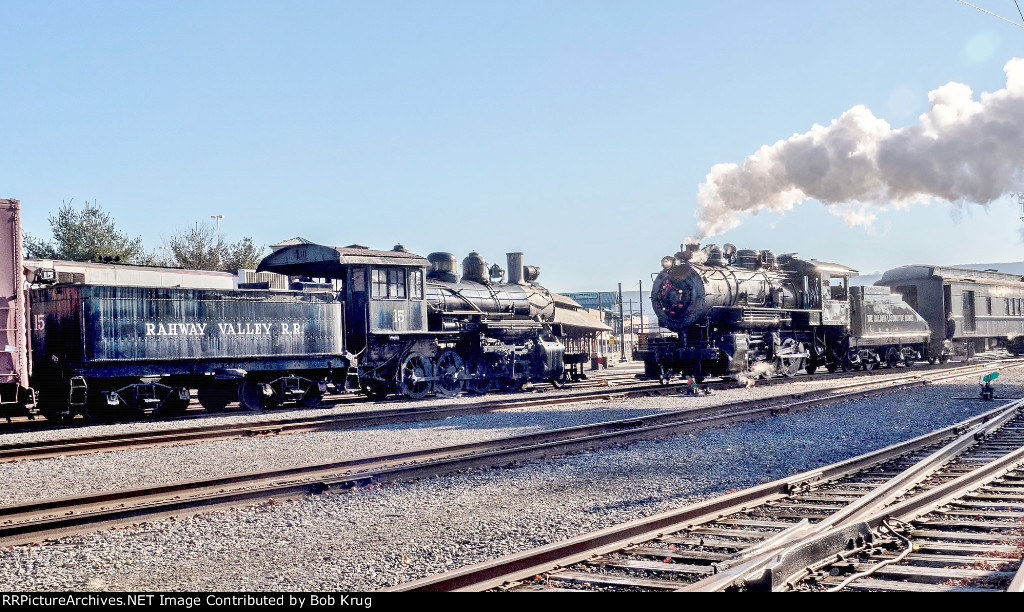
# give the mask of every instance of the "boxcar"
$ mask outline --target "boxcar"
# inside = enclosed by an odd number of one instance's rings
[[[22,237],[20,219],[20,203],[16,200],[0,199],[0,413],[9,418],[13,414],[32,413],[34,405],[34,393],[29,384],[30,368],[28,348],[26,305],[22,267]]]

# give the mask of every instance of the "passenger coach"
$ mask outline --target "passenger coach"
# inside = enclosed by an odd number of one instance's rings
[[[1004,345],[1013,354],[1024,354],[1024,282],[1020,275],[987,270],[982,271],[961,268],[923,265],[908,265],[886,271],[876,285],[890,287],[893,292],[901,295],[904,301],[924,317],[933,331],[929,355],[952,355],[970,357],[976,352]],[[956,325],[951,347],[943,351],[945,322],[949,312],[953,314]]]

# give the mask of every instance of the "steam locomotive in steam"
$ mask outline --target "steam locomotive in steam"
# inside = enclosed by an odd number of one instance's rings
[[[645,349],[640,351],[647,376],[666,381],[676,374],[691,375],[699,382],[708,376],[738,376],[745,373],[793,376],[799,371],[871,369],[880,365],[911,365],[920,358],[936,359],[942,356],[930,344],[932,331],[925,319],[886,286],[851,286],[848,280],[858,272],[842,265],[813,260],[802,260],[791,254],[777,256],[770,251],[738,250],[732,245],[703,247],[691,244],[661,262],[663,270],[655,277],[651,299],[661,327],[674,331],[674,337],[649,338]]]

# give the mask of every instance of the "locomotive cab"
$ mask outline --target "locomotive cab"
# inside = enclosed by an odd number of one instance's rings
[[[330,247],[312,244],[303,244],[282,248],[265,258],[258,267],[258,271],[271,271],[292,276],[302,275],[341,282],[338,300],[344,302],[346,321],[346,345],[351,353],[358,353],[367,347],[367,338],[377,335],[398,336],[427,332],[424,280],[427,259],[411,253],[399,244],[391,251],[374,250],[358,245],[343,247]]]

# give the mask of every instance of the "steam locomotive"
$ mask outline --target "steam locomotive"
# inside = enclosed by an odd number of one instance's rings
[[[266,257],[256,269],[318,280],[335,288],[345,313],[345,340],[350,363],[349,374],[368,395],[381,396],[395,391],[416,400],[432,392],[449,398],[463,391],[482,394],[492,389],[516,389],[529,382],[548,381],[560,386],[564,380],[564,355],[553,295],[535,282],[540,268],[523,265],[521,253],[508,253],[508,282],[504,282],[505,271],[497,265],[489,266],[476,251],[462,261],[463,276],[458,277],[454,254],[434,252],[426,258],[412,254],[399,244],[392,251],[376,251],[357,245],[341,248],[307,244],[285,247]]]
[[[21,256],[19,202],[0,199],[0,219],[10,225],[0,245],[6,255],[0,273],[0,319],[4,350],[0,355],[0,415],[41,414],[56,422],[81,414],[93,418],[181,414],[188,406],[194,389],[203,408],[217,412],[236,400],[247,409],[260,409],[292,402],[305,406],[316,406],[331,385],[337,390],[355,388],[375,397],[397,392],[418,400],[430,393],[450,398],[464,391],[480,394],[495,389],[517,389],[530,382],[549,381],[561,387],[566,377],[555,296],[535,282],[540,269],[523,265],[522,253],[509,253],[509,282],[500,266],[489,266],[477,252],[464,259],[461,279],[453,254],[435,252],[426,259],[399,246],[382,252],[355,245],[341,248],[304,243],[281,248],[263,260],[256,272],[271,271],[298,278],[287,290],[263,282],[233,284],[228,273],[60,262],[85,272],[59,272],[55,262],[24,262]]]
[[[927,322],[887,286],[850,286],[849,280],[857,271],[839,264],[799,259],[794,254],[776,255],[769,251],[737,250],[732,244],[705,246],[690,244],[662,260],[662,271],[655,277],[651,298],[660,326],[675,333],[666,337],[649,337],[638,355],[644,360],[646,376],[666,381],[676,374],[693,376],[698,382],[708,376],[779,375],[791,377],[801,370],[811,373],[822,367],[830,372],[912,364],[919,359],[929,357],[931,330]]]

